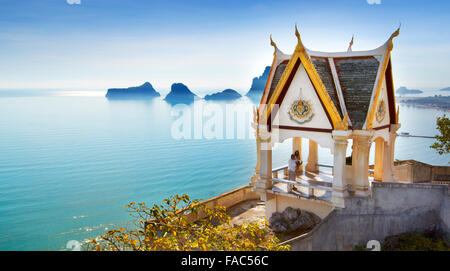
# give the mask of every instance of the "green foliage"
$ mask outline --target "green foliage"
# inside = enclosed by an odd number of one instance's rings
[[[441,155],[450,153],[450,120],[444,113],[444,117],[438,117],[436,123],[438,131],[439,129],[440,134],[435,136],[435,137],[437,141],[432,145],[430,147],[437,150],[437,152]]]
[[[247,223],[240,225],[229,225],[230,218],[224,207],[218,206],[212,208],[199,204],[199,200],[192,200],[186,195],[180,196],[176,195],[162,201],[161,205],[156,204],[150,208],[146,207],[145,203],[130,203],[125,207],[135,219],[136,230],[129,230],[122,228],[115,230],[111,230],[96,239],[89,240],[85,245],[86,250],[109,251],[120,251],[124,250],[141,251],[153,251],[157,250],[170,251],[214,250],[233,251],[278,250],[289,250],[289,246],[281,246],[278,239],[270,232],[267,221]]]
[[[432,227],[422,233],[415,232],[411,233],[404,233],[397,235],[389,236],[385,238],[381,248],[382,251],[450,251],[450,240],[446,239],[445,235],[438,227]],[[356,251],[369,251],[365,246],[357,246],[353,249]]]
[[[382,250],[391,251],[450,251],[450,247],[448,245],[446,239],[442,238],[435,239],[419,233],[406,233],[386,238]]]

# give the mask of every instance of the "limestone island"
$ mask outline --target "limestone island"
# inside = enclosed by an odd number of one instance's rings
[[[205,100],[220,101],[225,101],[234,100],[238,99],[242,97],[242,95],[232,89],[226,89],[226,90],[212,94],[208,95],[207,94],[204,98]]]
[[[450,91],[450,87],[448,87],[440,89],[442,91]]]
[[[396,93],[401,95],[408,94],[418,94],[423,93],[423,91],[415,89],[409,89],[405,87],[401,87],[397,89]]]
[[[153,87],[149,82],[147,82],[143,84],[143,85],[135,87],[123,88],[114,88],[108,89],[106,96],[106,98],[111,99],[148,99],[153,98],[161,96],[160,95]]]
[[[187,104],[192,103],[197,96],[189,90],[189,88],[185,85],[181,83],[175,83],[171,86],[171,90],[169,93],[165,98],[165,100],[169,103],[174,104],[179,103],[183,103]]]
[[[270,71],[271,66],[266,66],[264,71],[262,75],[253,79],[251,87],[246,96],[255,101],[259,102],[264,91],[266,83],[268,79]]]

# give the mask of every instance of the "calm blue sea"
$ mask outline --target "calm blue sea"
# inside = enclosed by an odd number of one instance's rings
[[[100,235],[107,229],[130,225],[130,217],[122,207],[132,201],[151,204],[156,203],[170,195],[186,193],[195,198],[207,199],[248,183],[253,172],[256,160],[254,139],[192,140],[174,140],[171,135],[171,127],[176,117],[171,116],[171,106],[161,99],[149,101],[109,101],[103,97],[104,92],[62,92],[57,95],[50,92],[28,92],[0,91],[0,250],[63,250],[69,240],[82,240]],[[439,110],[400,106],[401,130],[412,134],[432,136],[436,135],[435,118],[445,113]],[[395,159],[414,159],[431,164],[448,165],[449,156],[439,156],[429,147],[434,139],[401,138],[397,140]],[[285,165],[290,153],[290,141],[277,146],[273,155],[273,166]],[[331,164],[332,158],[328,149],[319,149],[320,163]],[[307,141],[304,140],[303,156],[308,157]],[[251,107],[251,101],[243,99],[238,102]]]

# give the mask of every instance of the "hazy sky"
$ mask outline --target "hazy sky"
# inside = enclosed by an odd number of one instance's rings
[[[271,64],[273,51],[268,39],[271,34],[281,50],[291,55],[296,43],[293,25],[298,24],[303,42],[309,49],[328,51],[346,51],[351,35],[356,35],[353,50],[367,50],[381,46],[402,22],[401,35],[394,40],[393,63],[395,87],[406,86],[410,88],[438,88],[450,86],[450,1],[401,0],[279,1],[231,1],[110,0],[0,0],[0,88],[26,88],[101,89],[139,85],[149,80],[159,92],[166,93],[172,83],[183,82],[199,94],[227,88],[233,88],[243,93],[249,89],[252,78],[261,74],[265,66]]]

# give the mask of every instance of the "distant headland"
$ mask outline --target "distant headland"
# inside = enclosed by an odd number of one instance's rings
[[[399,97],[397,101],[399,103],[416,106],[418,107],[431,108],[447,111],[450,111],[450,96],[434,95],[436,96],[424,97],[408,97],[410,98],[403,97]]]
[[[448,87],[440,89],[442,91],[450,91],[450,87]]]
[[[160,97],[160,93],[156,91],[150,83],[147,82],[140,86],[125,88],[112,88],[107,90],[106,98],[111,99],[151,99],[156,97]],[[164,99],[169,103],[175,104],[176,103],[192,103],[198,96],[194,93],[185,85],[181,83],[175,83],[171,86],[171,90]],[[252,84],[250,89],[246,95],[248,97],[254,102],[259,102],[263,93],[270,71],[270,66],[266,66],[261,76],[253,78]],[[206,95],[203,99],[214,101],[226,101],[239,99],[243,96],[233,89],[225,89],[225,90],[211,94]]]

